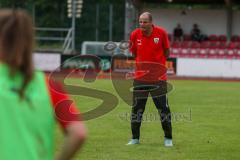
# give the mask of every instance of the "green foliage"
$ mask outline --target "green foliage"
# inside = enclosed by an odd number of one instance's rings
[[[76,20],[76,46],[78,50],[80,50],[82,41],[96,41],[95,34],[97,28],[96,23],[96,5],[99,4],[99,24],[98,28],[99,34],[99,41],[108,41],[109,35],[109,5],[112,4],[113,6],[113,41],[121,41],[124,36],[124,2],[126,1],[120,0],[84,0],[83,3],[82,13],[82,17]],[[29,11],[29,12],[34,18],[34,22],[36,27],[43,27],[66,28],[71,28],[71,19],[67,17],[67,0],[35,0],[37,1],[31,0],[0,0],[1,7],[16,8],[23,8]],[[53,35],[47,35],[50,33],[37,33],[38,35],[51,36]]]
[[[66,18],[67,15],[66,14],[66,0],[38,0],[33,3],[33,7],[35,8],[35,25],[39,27],[57,27],[61,28],[63,27],[67,27],[71,26],[65,21],[69,19]]]
[[[2,8],[25,8],[27,3],[30,1],[28,0],[11,0],[5,1],[7,0],[2,0],[0,1],[1,7]]]
[[[109,5],[112,4],[113,6],[113,41],[120,41],[123,39],[124,35],[124,5],[123,0],[121,4],[119,1],[113,1],[113,3],[108,3],[103,0],[97,2],[96,4],[96,0],[90,0],[90,2],[88,1],[83,5],[83,9],[82,16],[81,18],[77,20],[77,23],[76,28],[78,29],[76,32],[76,39],[78,44],[77,45],[82,43],[84,41],[95,41],[96,39],[96,28],[98,28],[99,35],[98,37],[98,41],[108,41],[109,39]],[[97,3],[99,6],[99,23],[97,27],[96,20],[96,10]]]

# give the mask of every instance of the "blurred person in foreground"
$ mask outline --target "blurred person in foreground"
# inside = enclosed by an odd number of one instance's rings
[[[131,45],[130,50],[134,57],[136,62],[135,75],[133,85],[133,103],[131,117],[131,124],[132,138],[127,145],[132,145],[140,143],[140,128],[145,107],[149,94],[150,94],[157,109],[160,116],[160,119],[164,133],[164,144],[167,148],[173,146],[172,139],[171,112],[168,104],[167,91],[167,87],[166,66],[165,68],[166,61],[169,55],[169,50],[170,46],[167,32],[162,28],[153,24],[152,21],[152,15],[148,12],[143,12],[139,17],[139,24],[140,28],[135,29],[130,36],[130,43]]]
[[[80,115],[75,105],[71,105],[71,113],[64,112],[55,107],[63,107],[69,103],[64,103],[65,100],[70,100],[68,95],[65,94],[60,84],[55,83],[55,81],[50,82],[48,78],[41,72],[34,71],[32,56],[34,41],[34,27],[30,16],[25,11],[21,10],[1,9],[0,12],[0,87],[1,88],[0,95],[0,160],[12,160],[16,159],[23,160],[51,160],[55,159],[60,160],[67,160],[71,159],[84,142],[86,135],[86,130],[83,123],[80,119]],[[54,159],[54,147],[55,121],[59,122],[64,132],[65,136],[62,148]],[[58,117],[59,114],[61,118]]]

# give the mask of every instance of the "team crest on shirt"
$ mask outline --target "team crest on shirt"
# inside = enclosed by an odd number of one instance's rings
[[[154,43],[157,44],[158,44],[159,40],[159,38],[154,38]]]
[[[137,39],[137,45],[142,45],[142,43],[141,39]]]

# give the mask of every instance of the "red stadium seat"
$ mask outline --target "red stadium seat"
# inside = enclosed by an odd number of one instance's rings
[[[208,41],[203,41],[200,45],[201,48],[209,48],[210,44],[210,42]]]
[[[215,57],[218,55],[218,49],[216,48],[209,48],[208,53],[208,57],[214,58]]]
[[[189,51],[190,55],[195,56],[199,54],[200,52],[200,48],[190,48]]]
[[[236,52],[237,48],[236,44],[238,43],[235,42],[229,42],[227,45],[226,49],[226,53],[225,53],[228,58],[235,58],[236,56]]]
[[[174,41],[171,45],[171,56],[175,56],[174,57],[178,56],[179,53],[180,55],[181,47],[181,43],[176,41]]]
[[[227,41],[227,39],[226,35],[219,35],[218,37],[218,41],[225,42]]]
[[[230,42],[227,44],[227,48],[231,49],[235,49],[236,47],[236,42]]]
[[[226,53],[225,53],[227,57],[231,57],[232,58],[236,56],[236,50],[234,49],[226,49]]]
[[[200,49],[200,43],[195,41],[194,41],[190,44],[190,48],[189,51],[191,58],[192,56],[195,57],[198,55],[199,55]]]
[[[218,41],[218,39],[217,35],[213,34],[208,36],[209,41]]]
[[[184,56],[188,56],[189,54],[189,48],[181,48],[181,50],[180,54]]]
[[[194,41],[190,44],[190,48],[200,48],[200,43],[195,41]]]
[[[200,43],[199,57],[207,57],[209,49],[209,45],[211,43],[208,41],[204,41]]]
[[[207,57],[208,53],[208,48],[200,48],[199,51],[199,57]]]
[[[240,36],[238,35],[232,35],[231,37],[231,41],[234,42],[240,42]]]
[[[235,57],[239,59],[240,59],[240,49],[236,49],[235,52]]]
[[[210,41],[209,46],[209,48],[218,48],[220,46],[220,42],[216,41]]]
[[[181,56],[188,57],[189,55],[189,49],[191,42],[192,41],[185,41],[181,42],[181,53],[180,51]]]
[[[171,48],[171,54],[174,56],[178,55],[179,53],[180,55],[181,48]]]
[[[216,41],[211,41],[209,45],[208,56],[209,57],[214,58],[218,56],[218,51],[219,43]]]
[[[227,43],[225,42],[221,42],[219,43],[218,52],[218,56],[223,57],[227,55],[226,51],[227,49]]]
[[[191,35],[190,34],[186,34],[183,36],[183,40],[186,41],[191,41],[192,39],[191,40]]]
[[[225,56],[227,53],[227,49],[225,48],[219,48],[218,51],[218,55],[221,56]]]
[[[189,48],[191,43],[191,41],[184,41],[181,43],[181,47],[184,48]]]
[[[174,41],[171,45],[171,47],[176,48],[180,48],[181,47],[181,43],[177,41]]]
[[[236,42],[235,44],[235,48],[238,49],[240,49],[240,42]]]
[[[221,48],[227,48],[227,42],[223,41],[220,41],[218,45],[220,49]]]

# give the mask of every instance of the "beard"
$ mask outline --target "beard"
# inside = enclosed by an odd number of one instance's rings
[[[138,27],[142,30],[146,30],[146,27],[140,27],[142,26]]]
[[[147,28],[145,27],[140,27],[140,29],[142,32],[146,32],[147,30]]]

